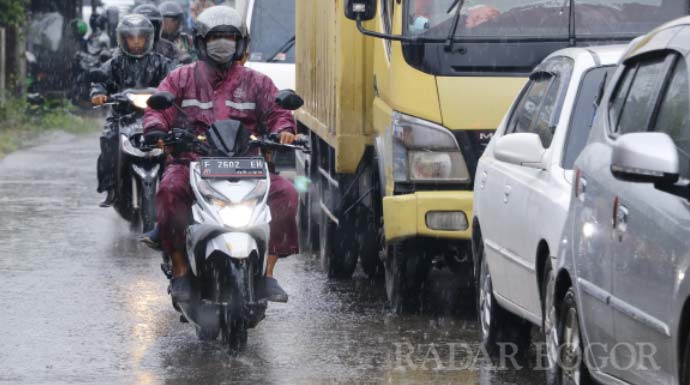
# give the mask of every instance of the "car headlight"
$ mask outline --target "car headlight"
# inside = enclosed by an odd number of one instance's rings
[[[134,146],[126,135],[121,135],[121,146],[123,151],[128,154],[135,157],[157,157],[163,155],[163,150],[159,148],[156,148],[150,151],[146,152],[142,151],[138,148]]]
[[[153,95],[150,94],[128,94],[127,97],[131,102],[134,106],[140,109],[146,109],[147,107],[147,103],[148,99]]]
[[[466,182],[470,180],[469,172],[458,143],[454,135],[447,129],[431,122],[394,112],[392,128],[393,143],[392,150],[393,179],[397,182]]]
[[[221,219],[226,226],[233,228],[240,228],[245,227],[250,223],[254,205],[242,203],[243,204],[235,204],[222,207],[218,212]]]

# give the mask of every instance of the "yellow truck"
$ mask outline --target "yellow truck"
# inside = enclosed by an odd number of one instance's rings
[[[296,114],[299,130],[311,137],[312,154],[297,157],[297,172],[312,182],[300,195],[299,223],[302,252],[317,253],[329,277],[348,277],[354,272],[358,259],[368,276],[385,275],[386,291],[392,309],[399,311],[419,297],[420,287],[432,266],[448,266],[471,286],[474,278],[471,248],[472,230],[472,192],[477,161],[533,67],[551,52],[578,43],[569,1],[558,6],[539,0],[464,1],[460,0],[296,0],[296,88],[306,103]],[[606,38],[590,34],[586,44],[613,41],[610,32]]]

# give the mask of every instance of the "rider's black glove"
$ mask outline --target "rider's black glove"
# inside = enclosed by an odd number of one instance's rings
[[[166,132],[159,130],[153,130],[146,132],[144,135],[144,140],[145,144],[149,145],[153,145],[157,144],[160,140],[164,140],[167,136],[168,135]]]

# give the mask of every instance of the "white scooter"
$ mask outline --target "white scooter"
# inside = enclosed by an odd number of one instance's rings
[[[282,145],[270,137],[261,139],[251,137],[238,121],[226,120],[217,122],[209,128],[205,137],[198,137],[183,129],[175,129],[166,141],[166,145],[181,146],[205,155],[199,161],[190,163],[190,183],[196,200],[192,207],[193,222],[187,229],[186,238],[188,261],[193,277],[193,293],[191,301],[174,303],[175,307],[194,325],[200,340],[215,340],[220,333],[233,354],[240,352],[246,346],[248,329],[256,326],[264,317],[268,299],[283,292],[273,278],[266,277],[271,215],[267,202],[270,185],[269,164],[263,156],[245,156],[259,148],[261,155],[267,150],[296,150],[308,151],[306,144]],[[151,108],[161,110],[174,106],[174,96],[163,92],[152,96],[148,103]],[[283,91],[276,100],[283,108],[298,109],[304,102],[293,92]]]

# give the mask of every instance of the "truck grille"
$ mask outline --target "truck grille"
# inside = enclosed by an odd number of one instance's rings
[[[460,146],[466,162],[468,169],[473,180],[479,158],[480,158],[491,139],[495,130],[491,129],[492,130],[458,130],[453,132]]]

